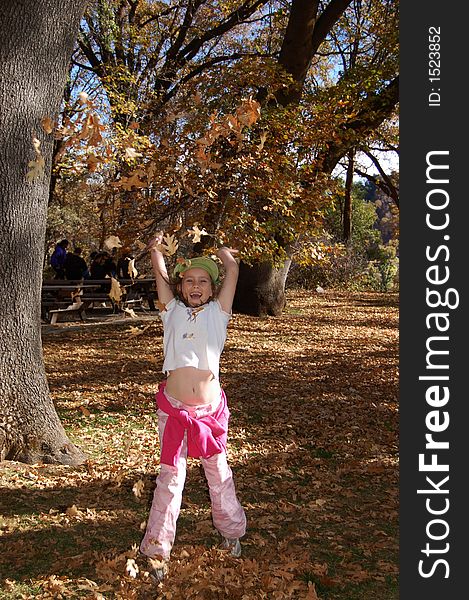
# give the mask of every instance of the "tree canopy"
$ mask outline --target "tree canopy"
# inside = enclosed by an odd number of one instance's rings
[[[86,211],[101,242],[110,233],[118,235],[126,246],[144,241],[158,228],[179,236],[195,226],[206,231],[205,247],[235,240],[245,261],[286,260],[296,239],[322,226],[324,209],[334,192],[334,169],[350,150],[366,153],[378,162],[376,151],[393,151],[397,148],[398,56],[398,3],[389,0],[273,1],[236,1],[196,0],[157,2],[146,0],[96,0],[88,5],[72,60],[71,81],[57,137],[54,187],[51,208],[72,195],[91,209]]]

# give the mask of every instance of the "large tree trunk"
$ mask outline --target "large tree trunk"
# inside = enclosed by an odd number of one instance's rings
[[[292,78],[292,85],[279,89],[274,100],[283,106],[300,102],[307,73],[313,57],[331,29],[350,4],[352,0],[330,0],[319,15],[320,3],[316,0],[293,0],[291,4],[290,15],[279,56],[278,62]],[[289,259],[282,268],[277,269],[269,263],[256,263],[251,266],[241,265],[238,285],[234,305],[234,309],[242,313],[258,316],[271,315],[280,315],[285,305],[285,283],[291,262]],[[260,100],[266,100],[261,91]]]
[[[69,464],[78,464],[86,458],[68,439],[50,398],[43,360],[40,325],[40,294],[53,139],[41,129],[41,119],[47,116],[54,118],[58,112],[66,78],[68,63],[86,0],[3,0],[0,15],[0,95],[2,102],[0,113],[0,404],[0,459]],[[45,172],[31,182],[27,181],[28,162],[35,158],[32,142],[33,136],[41,140],[41,150],[45,160]]]
[[[271,263],[266,262],[262,263],[256,263],[251,266],[241,262],[240,266],[238,283],[233,306],[234,311],[255,316],[279,316],[282,312],[285,305],[285,284],[291,262],[289,259],[282,268],[274,268]]]
[[[345,184],[343,214],[343,239],[346,244],[350,242],[352,234],[352,191],[354,167],[354,153],[352,149],[348,154],[348,165]]]

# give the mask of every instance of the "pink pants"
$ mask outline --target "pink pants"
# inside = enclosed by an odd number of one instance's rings
[[[169,559],[175,536],[177,519],[179,515],[186,474],[187,456],[187,441],[185,437],[178,462],[175,467],[161,464],[149,516],[145,535],[140,546],[142,553],[150,557],[160,556],[165,559]],[[227,463],[226,453],[223,452],[201,460],[209,487],[211,502],[213,524],[223,537],[232,539],[242,537],[246,530],[246,519],[244,511],[237,498],[231,469]],[[210,414],[218,407],[218,401],[213,404],[191,407],[190,412],[191,416],[199,417]],[[168,415],[159,409],[158,414],[158,424],[160,444],[162,443],[164,430]],[[168,400],[176,408],[184,407],[187,411],[187,406],[167,395]]]

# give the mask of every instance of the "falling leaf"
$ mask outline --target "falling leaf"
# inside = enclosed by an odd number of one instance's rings
[[[145,486],[144,482],[141,478],[133,485],[132,490],[134,494],[137,498],[140,498],[142,493]]]
[[[163,235],[163,242],[159,245],[161,250],[166,256],[170,256],[176,253],[179,244],[174,235],[170,234]]]
[[[26,176],[28,181],[30,182],[44,174],[45,164],[45,160],[41,153],[40,147],[41,143],[35,136],[32,141],[34,149],[36,153],[36,159],[28,162],[28,167],[29,169]]]
[[[114,248],[120,248],[122,247],[122,243],[119,238],[120,237],[114,236],[109,236],[104,242],[104,247],[109,249],[110,251]]]
[[[44,174],[45,164],[45,159],[40,155],[38,158],[28,163],[28,167],[29,169],[26,176],[28,181],[30,182],[37,178],[38,178]]]
[[[86,104],[88,101],[88,94],[85,92],[83,91],[78,94],[78,101],[82,104]]]
[[[125,154],[127,158],[131,159],[135,159],[142,156],[142,153],[136,151],[134,148],[130,147],[126,147],[125,150]]]
[[[123,294],[121,286],[119,282],[113,277],[111,277],[111,287],[110,291],[108,295],[110,299],[117,303],[121,300]]]
[[[204,228],[200,230],[196,223],[192,228],[192,229],[187,230],[188,235],[192,235],[193,237],[192,241],[195,243],[200,242],[202,234],[203,235],[208,235],[208,233]]]
[[[138,274],[138,272],[135,266],[135,259],[131,259],[129,262],[128,267],[128,271],[130,275],[131,278],[136,278]]]
[[[49,117],[45,117],[41,120],[41,124],[44,130],[47,134],[51,134],[55,128],[55,124],[53,120]]]
[[[166,307],[166,304],[162,303],[160,300],[156,300],[156,304],[159,311],[161,312],[165,311]]]

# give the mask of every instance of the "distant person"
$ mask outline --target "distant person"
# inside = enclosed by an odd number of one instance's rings
[[[98,252],[93,258],[90,267],[90,278],[98,280],[105,279],[106,275],[106,265],[105,267],[106,253]]]
[[[67,247],[69,246],[69,242],[66,238],[57,244],[52,255],[51,254],[50,263],[55,272],[55,279],[65,279],[65,270],[64,266],[67,253]]]
[[[105,256],[105,259],[104,263],[106,271],[107,276],[116,278],[117,273],[117,266],[114,260],[112,254],[111,256],[108,252],[104,252]]]
[[[134,257],[131,253],[126,253],[117,261],[117,275],[118,279],[131,279],[131,275],[129,269],[130,262]]]
[[[86,262],[82,256],[82,248],[76,247],[73,252],[67,253],[65,260],[64,266],[66,279],[71,280],[82,280],[87,276],[88,272],[88,268]]]

